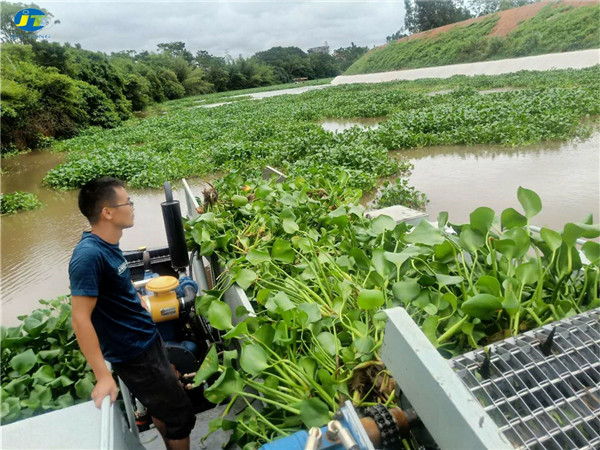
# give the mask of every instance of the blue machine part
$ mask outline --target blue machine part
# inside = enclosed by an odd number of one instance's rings
[[[344,428],[350,432],[360,450],[374,450],[374,446],[369,439],[351,402],[347,400],[344,405],[338,412],[336,417]],[[304,450],[309,436],[308,431],[302,430],[291,435],[263,445],[260,450]],[[344,450],[344,446],[340,443],[330,441],[326,438],[327,426],[323,426],[321,430],[322,437],[319,449],[338,450]]]
[[[186,349],[192,353],[197,356],[198,354],[198,347],[195,342],[189,341],[182,341],[180,344]]]
[[[184,290],[186,286],[192,286],[196,293],[198,292],[198,285],[191,277],[187,276],[184,276],[179,279],[179,285],[176,289],[176,295],[180,298],[184,296]]]

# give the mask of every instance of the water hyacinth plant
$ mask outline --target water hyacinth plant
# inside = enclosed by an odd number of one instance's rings
[[[4,194],[0,194],[0,206],[1,214],[13,214],[22,211],[26,211],[38,208],[43,206],[36,194],[20,191],[16,191],[16,192]]]
[[[581,120],[600,116],[600,101],[596,93],[600,77],[600,65],[588,69],[541,72],[524,72],[495,76],[458,77],[365,85],[333,86],[296,96],[288,95],[253,101],[244,100],[214,108],[202,108],[201,97],[162,104],[168,114],[133,120],[111,130],[87,130],[74,138],[56,143],[51,150],[68,152],[65,162],[48,173],[44,181],[53,188],[73,189],[100,175],[111,175],[125,180],[133,187],[160,187],[164,181],[242,168],[261,168],[266,164],[277,167],[289,174],[307,177],[311,168],[319,167],[324,173],[334,168],[331,179],[335,181],[339,168],[351,173],[350,184],[366,191],[374,187],[378,179],[396,174],[399,168],[387,153],[406,148],[445,144],[497,144],[513,146],[549,140],[561,140],[590,133]],[[320,120],[384,117],[388,118],[377,129],[361,130],[356,127],[336,133],[323,130]],[[478,91],[507,86],[518,90],[483,94]]]
[[[223,332],[223,346],[214,346],[195,379],[196,383],[207,383],[206,397],[215,404],[229,400],[228,412],[237,399],[246,406],[237,418],[220,417],[210,427],[233,430],[232,439],[249,448],[305,427],[323,425],[347,398],[359,406],[395,403],[394,384],[379,356],[385,322],[384,308],[403,305],[443,356],[450,357],[487,343],[600,305],[598,297],[599,243],[588,240],[582,247],[585,263],[576,246],[577,238],[598,238],[600,231],[590,218],[582,223],[567,224],[561,233],[543,228],[539,236],[528,229],[529,222],[541,209],[541,201],[534,192],[520,187],[518,196],[523,212],[508,208],[498,216],[490,208],[476,208],[467,224],[450,224],[447,213],[440,214],[437,226],[424,221],[414,228],[382,215],[373,220],[364,217],[364,208],[357,204],[359,193],[347,186],[348,176],[342,174],[335,184],[315,174],[309,184],[303,177],[280,184],[254,179],[246,180],[234,172],[220,183],[219,202],[186,226],[189,247],[207,256],[216,256],[223,270],[216,287],[197,300],[197,312],[208,318],[212,325]],[[255,312],[235,311],[243,320],[233,325],[231,309],[222,299],[226,290],[236,284],[247,292]]]
[[[65,296],[52,300],[39,300],[43,307],[28,315],[20,316],[21,324],[14,327],[1,326],[1,371],[2,383],[1,420],[2,424],[8,423],[89,400],[95,381],[94,375],[79,348],[72,328],[70,298]]]

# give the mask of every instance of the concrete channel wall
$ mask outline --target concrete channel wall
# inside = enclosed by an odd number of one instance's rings
[[[585,50],[508,59],[442,66],[386,72],[355,75],[341,75],[332,80],[331,85],[363,83],[375,83],[402,80],[414,80],[424,78],[447,78],[457,75],[496,75],[521,71],[522,70],[543,71],[568,68],[579,69],[600,64],[600,49]]]

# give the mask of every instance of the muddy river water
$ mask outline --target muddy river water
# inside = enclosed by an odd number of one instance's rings
[[[433,221],[440,211],[449,211],[451,222],[467,221],[469,213],[478,206],[490,206],[498,213],[510,206],[520,209],[516,195],[518,185],[532,189],[540,195],[543,205],[542,212],[531,221],[535,225],[560,229],[568,221],[578,221],[591,212],[597,224],[600,213],[600,132],[596,131],[590,138],[560,143],[553,142],[514,148],[494,146],[455,146],[433,147],[392,152],[394,157],[410,160],[415,166],[409,181],[419,190],[426,193],[430,201],[426,209]],[[34,152],[2,160],[2,193],[20,190],[37,193],[46,207],[1,218],[1,279],[2,325],[13,325],[17,323],[16,315],[28,313],[39,306],[38,299],[50,299],[68,292],[68,263],[73,249],[88,224],[77,208],[77,191],[56,192],[42,186],[41,181],[47,171],[63,160],[63,155],[44,152]],[[161,190],[132,190],[130,194],[135,204],[135,226],[125,231],[120,245],[123,250],[167,245],[160,205],[164,198]],[[189,180],[193,190],[198,193],[203,180]],[[183,201],[183,190],[175,188],[174,197]],[[334,132],[337,124],[330,122],[326,126]],[[360,123],[364,127],[373,127],[374,123]],[[346,122],[337,125],[344,128],[352,125]]]

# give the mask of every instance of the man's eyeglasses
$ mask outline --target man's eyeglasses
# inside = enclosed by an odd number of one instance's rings
[[[127,201],[129,202],[115,205],[109,205],[109,207],[118,208],[116,207],[127,206],[131,206],[133,209],[134,203],[133,201]]]

